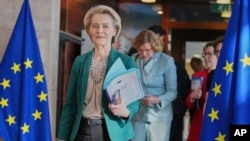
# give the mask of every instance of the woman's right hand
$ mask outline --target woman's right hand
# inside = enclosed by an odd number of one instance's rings
[[[190,96],[191,100],[191,102],[194,102],[195,99],[200,99],[202,95],[202,91],[201,88],[196,88],[198,89],[193,90],[191,94],[191,98]]]
[[[128,118],[130,113],[130,112],[127,107],[122,97],[119,97],[119,99],[117,103],[116,104],[110,103],[109,102],[109,106],[108,106],[110,110],[113,114],[114,115],[119,117]]]

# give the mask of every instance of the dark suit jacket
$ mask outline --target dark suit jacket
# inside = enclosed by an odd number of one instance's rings
[[[174,115],[184,115],[187,108],[186,104],[185,103],[186,97],[188,96],[190,89],[191,82],[186,70],[182,65],[177,62],[175,62],[177,73],[177,97],[173,102],[173,111]]]

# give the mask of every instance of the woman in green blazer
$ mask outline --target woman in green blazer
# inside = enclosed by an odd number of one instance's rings
[[[110,7],[102,5],[97,6],[93,7],[86,13],[84,20],[84,26],[94,45],[94,49],[87,53],[79,56],[74,60],[67,91],[67,95],[65,104],[63,108],[58,135],[58,140],[81,141],[88,141],[92,140],[99,141],[127,141],[134,137],[134,131],[131,122],[132,117],[136,114],[139,108],[139,102],[135,101],[128,105],[125,104],[121,98],[121,103],[116,105],[109,102],[102,88],[106,74],[116,59],[121,58],[122,61],[127,69],[136,67],[134,60],[126,55],[118,52],[111,47],[112,38],[116,37],[120,34],[121,26],[121,20],[118,14]]]

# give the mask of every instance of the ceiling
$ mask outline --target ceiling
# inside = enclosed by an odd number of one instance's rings
[[[217,0],[156,0],[156,3],[150,4],[143,3],[139,0],[115,0],[119,3],[119,7],[126,4],[129,8],[130,12],[142,13],[149,14],[156,14],[156,12],[154,8],[156,5],[160,5],[165,3],[169,3],[169,19],[173,21],[222,21],[226,21],[229,19],[227,18],[222,18],[220,13],[218,13],[211,11],[211,1],[215,2]],[[82,5],[86,5],[89,1],[90,0],[74,0],[76,1]],[[97,0],[92,0],[91,3],[96,3],[100,2],[109,4],[109,1]]]
[[[146,13],[149,14],[150,12],[155,15],[155,13],[154,9],[150,9],[147,7],[153,7],[156,5],[164,4],[165,3],[169,3],[169,16],[170,20],[175,21],[226,21],[229,19],[227,18],[223,18],[221,17],[221,13],[217,13],[213,11],[212,10],[212,2],[215,2],[215,0],[156,0],[156,3],[150,4],[146,4],[139,1],[141,0],[117,0],[119,3],[124,4],[130,5],[130,10],[134,12],[142,13]],[[140,7],[137,6],[140,5]]]
[[[213,1],[211,0],[156,0],[156,3],[174,3],[189,4],[209,4],[210,1]],[[142,3],[141,0],[116,0],[119,2],[127,2],[138,3]]]

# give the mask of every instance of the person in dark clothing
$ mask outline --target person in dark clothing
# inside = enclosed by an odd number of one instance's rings
[[[131,47],[128,52],[127,54],[128,56],[132,56],[133,54],[137,53],[137,50],[133,47]]]
[[[168,141],[182,141],[183,139],[183,134],[182,136],[183,128],[183,118],[187,109],[186,105],[185,104],[185,100],[189,92],[191,83],[190,79],[186,70],[182,65],[175,61],[176,68],[177,74],[177,98],[173,101],[172,105],[173,109],[173,118],[171,126],[170,135],[170,140]]]

